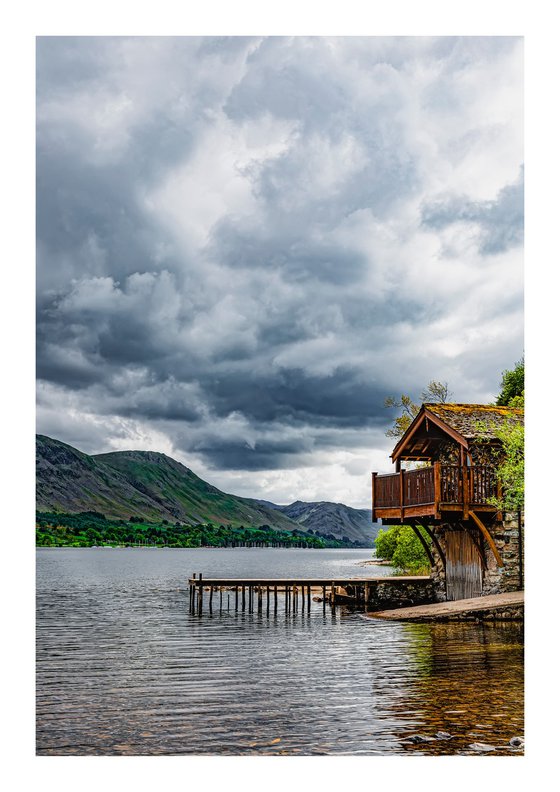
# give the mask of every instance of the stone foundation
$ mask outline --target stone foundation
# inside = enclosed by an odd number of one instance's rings
[[[483,542],[486,566],[482,574],[482,596],[493,594],[523,590],[523,553],[524,549],[523,534],[524,530],[522,518],[521,525],[521,553],[520,549],[518,520],[516,514],[506,514],[503,521],[490,524],[488,529],[493,538],[499,553],[504,563],[503,567],[499,567],[495,557],[487,542]],[[435,563],[431,571],[431,576],[433,583],[435,601],[442,602],[447,600],[445,572],[443,563],[438,553],[434,551]],[[445,535],[449,531],[458,529],[458,524],[443,524],[432,528],[445,553]]]
[[[365,590],[363,585],[359,587],[358,597],[365,604],[367,610],[374,610],[386,608],[393,608],[408,607],[436,602],[433,582],[428,576],[408,577],[382,577],[372,580],[368,585],[368,596],[367,603],[365,603]],[[350,593],[350,586],[346,590]]]

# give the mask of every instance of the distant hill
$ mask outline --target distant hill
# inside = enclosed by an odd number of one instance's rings
[[[366,547],[372,547],[380,526],[371,522],[371,511],[367,509],[356,509],[340,503],[324,502],[303,502],[298,500],[291,504],[280,506],[267,501],[260,502],[271,508],[278,510],[296,522],[307,531],[326,538],[332,538],[351,541]]]
[[[304,504],[299,501],[289,506],[278,506],[269,502],[239,497],[224,493],[201,479],[187,467],[164,454],[150,451],[128,451],[88,455],[62,442],[43,435],[37,435],[36,470],[36,509],[42,512],[61,512],[69,514],[92,511],[98,512],[111,519],[158,521],[165,520],[188,524],[207,523],[253,526],[267,525],[276,530],[309,532],[319,537],[342,539],[367,547],[373,546],[374,530],[369,511],[352,509],[341,504]]]
[[[128,451],[94,455],[87,455],[68,445],[38,434],[36,461],[36,507],[38,511],[73,513],[96,510],[107,517],[128,520],[132,517],[150,521],[165,519],[190,524],[209,522],[254,526],[265,524],[280,530],[292,530],[298,527],[292,520],[274,510],[222,492],[198,477],[190,469],[163,454],[149,451]]]

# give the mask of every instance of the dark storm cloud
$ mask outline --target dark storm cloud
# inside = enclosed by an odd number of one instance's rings
[[[504,295],[498,270],[481,288],[476,268],[498,252],[515,251],[521,243],[523,180],[511,183],[520,159],[491,168],[501,137],[480,134],[479,104],[487,68],[511,69],[516,57],[517,40],[258,38],[51,38],[38,41],[37,158],[37,362],[39,382],[39,420],[65,436],[56,410],[68,410],[69,438],[84,440],[88,432],[112,432],[119,442],[154,432],[186,455],[195,454],[216,470],[285,470],[321,455],[368,446],[391,422],[383,398],[411,387],[418,392],[433,378],[469,381],[467,399],[495,388],[485,364],[469,357],[468,375],[461,363],[474,317],[480,310],[482,334],[486,304],[504,312],[503,327],[519,310],[520,281]],[[454,267],[464,267],[462,249],[442,261],[437,233],[459,222],[472,224],[479,238],[479,259],[471,263],[473,302],[453,280]],[[487,360],[517,359],[520,333],[508,335],[501,326],[488,334],[498,339]],[[483,164],[469,163],[469,133],[477,141],[491,141]],[[469,194],[472,168],[479,168],[478,194]],[[505,119],[516,102],[505,95]]]
[[[523,168],[518,179],[514,184],[504,186],[493,201],[476,202],[464,197],[452,197],[424,207],[422,218],[426,226],[435,229],[443,229],[455,223],[470,223],[478,227],[480,251],[484,254],[497,254],[522,244],[524,227],[524,173]]]

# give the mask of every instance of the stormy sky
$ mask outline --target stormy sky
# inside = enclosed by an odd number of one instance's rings
[[[496,397],[502,373],[523,355],[523,41],[512,37],[46,38],[37,42],[37,430],[91,453],[131,448],[164,451],[225,491],[286,503],[295,500],[334,500],[366,508],[371,470],[389,471],[392,441],[384,435],[395,414],[383,406],[387,394],[417,396],[431,379],[447,381],[455,401],[487,402]]]

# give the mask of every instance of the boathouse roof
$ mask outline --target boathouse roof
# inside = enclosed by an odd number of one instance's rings
[[[471,440],[491,440],[496,438],[496,430],[508,423],[522,424],[524,420],[524,410],[503,406],[475,404],[424,403],[406,431],[393,450],[391,455],[392,459],[430,459],[435,446],[440,444],[443,440],[451,438],[467,449]]]

